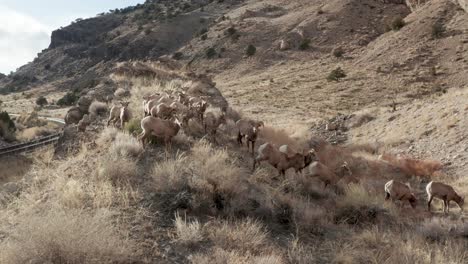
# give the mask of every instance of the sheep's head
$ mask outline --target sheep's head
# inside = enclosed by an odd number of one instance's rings
[[[413,194],[415,193],[411,193],[411,195],[409,199],[410,204],[414,209],[416,206],[417,200],[415,195]]]
[[[317,157],[316,153],[314,149],[312,149],[308,151],[304,151],[304,159],[305,167],[307,167],[309,165],[313,162],[318,160]]]
[[[347,162],[345,161],[344,161],[340,168],[342,173],[343,173],[343,176],[345,176],[344,173],[345,172],[350,176],[352,175],[352,171],[349,166]]]
[[[258,121],[256,124],[257,129],[261,127],[264,127],[264,122],[262,121]]]

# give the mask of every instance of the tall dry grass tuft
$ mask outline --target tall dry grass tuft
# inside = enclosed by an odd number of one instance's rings
[[[136,244],[123,234],[119,233],[119,227],[112,222],[112,212],[102,211],[95,213],[90,213],[82,211],[63,211],[55,209],[47,211],[43,214],[35,213],[21,218],[10,231],[9,237],[0,243],[0,262],[5,264],[30,263],[111,263],[131,261]]]
[[[260,253],[265,247],[267,243],[267,233],[264,226],[260,222],[250,219],[246,219],[239,222],[229,222],[213,223],[207,228],[208,236],[217,247],[227,250],[237,250],[240,252],[253,252]]]
[[[185,245],[193,245],[203,240],[202,226],[197,219],[190,222],[187,222],[187,219],[182,219],[179,214],[176,214],[174,222],[175,222],[176,234],[176,241]]]
[[[136,161],[125,158],[121,158],[110,155],[105,155],[101,160],[98,168],[97,175],[100,180],[107,180],[111,182],[115,185],[120,186],[129,184],[137,180],[138,170],[137,166]]]
[[[117,133],[114,140],[109,149],[109,153],[116,156],[116,157],[129,158],[135,158],[139,156],[143,151],[143,148],[136,138],[128,134],[124,133]]]
[[[174,199],[182,199],[186,200],[183,204],[193,209],[208,210],[223,210],[231,206],[234,200],[241,199],[240,195],[243,191],[246,185],[242,183],[243,178],[247,175],[246,171],[236,166],[226,150],[213,149],[212,145],[203,140],[194,144],[189,155],[178,154],[175,158],[165,160],[155,165],[153,171],[153,177],[156,189],[161,193],[168,194],[172,197],[172,203],[178,204]],[[190,195],[190,199],[186,198]]]
[[[388,203],[384,203],[383,196],[369,192],[360,185],[354,184],[346,186],[344,195],[337,199],[334,218],[334,223],[343,223],[360,226],[368,224],[376,224],[383,221],[388,224],[392,224],[397,218],[397,212],[394,206],[393,206]]]
[[[274,254],[266,255],[261,255],[257,256],[249,254],[242,253],[234,250],[225,250],[220,248],[216,248],[206,253],[198,254],[194,255],[191,259],[192,263],[197,264],[210,264],[214,263],[218,264],[225,263],[248,264],[281,264],[285,262],[282,257]]]
[[[106,127],[100,134],[96,142],[97,143],[102,146],[105,146],[110,144],[115,140],[117,136],[120,132],[117,128],[113,127]]]

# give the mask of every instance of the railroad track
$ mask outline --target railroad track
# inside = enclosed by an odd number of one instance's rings
[[[28,142],[22,143],[17,144],[2,148],[0,148],[0,157],[5,156],[11,155],[24,152],[31,151],[40,147],[42,147],[48,145],[54,144],[59,140],[62,135],[62,132],[60,132],[34,140]]]
[[[32,141],[11,145],[6,147],[0,148],[0,157],[5,156],[31,151],[38,148],[49,145],[55,144],[59,140],[63,133],[64,132],[58,132],[47,136],[32,140]],[[65,124],[64,119],[45,117],[39,117],[53,122],[61,124]],[[11,116],[19,116],[16,114],[11,114]]]

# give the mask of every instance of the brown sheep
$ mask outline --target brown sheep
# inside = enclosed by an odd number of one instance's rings
[[[164,140],[166,147],[172,148],[172,138],[177,135],[180,129],[181,125],[177,118],[173,121],[169,120],[165,120],[158,118],[153,117],[149,116],[142,119],[141,122],[142,133],[137,137],[139,141],[141,141],[144,148],[145,144],[145,141],[152,135],[158,138],[162,138]]]
[[[281,151],[272,144],[270,143],[265,143],[258,148],[258,154],[254,161],[253,166],[253,170],[255,170],[257,164],[263,161],[267,161],[278,170],[280,176],[284,176],[287,169],[291,168],[295,169],[296,173],[301,172],[303,168],[304,168],[311,163],[315,156],[314,150],[302,154],[300,153],[293,153],[295,154],[286,153],[287,146],[285,145],[281,146]]]
[[[248,150],[250,151],[250,145],[249,147],[250,143],[252,147],[252,155],[254,155],[255,142],[256,142],[258,135],[258,134],[260,127],[264,127],[264,123],[261,121],[256,121],[245,119],[241,119],[236,122],[236,126],[238,134],[237,140],[240,146],[241,145],[243,144],[242,140],[244,137],[246,138]]]
[[[398,181],[392,180],[391,180],[386,183],[384,188],[385,192],[385,200],[392,199],[392,201],[395,200],[405,201],[405,200],[409,202],[412,208],[415,208],[417,200],[414,194],[407,185]]]
[[[211,111],[206,113],[205,112],[204,123],[204,127],[205,133],[208,133],[215,138],[218,127],[222,124],[226,124],[226,119],[224,113],[216,113]]]
[[[122,103],[122,106],[113,105],[110,111],[109,116],[107,123],[108,127],[111,123],[115,126],[118,121],[120,121],[121,128],[125,127],[124,126],[124,123],[128,122],[131,118],[131,116],[130,112],[128,108],[128,102],[124,102],[126,103]]]
[[[428,201],[427,205],[429,213],[430,212],[430,208],[433,197],[443,200],[444,204],[443,209],[444,213],[449,213],[449,204],[452,200],[456,202],[463,212],[464,198],[457,194],[453,188],[449,185],[439,182],[431,181],[426,187],[426,191],[428,195]]]
[[[158,117],[162,119],[171,119],[174,115],[176,113],[177,109],[168,105],[164,103],[161,103],[156,106],[153,107],[150,111],[150,115],[154,117]]]
[[[325,184],[324,187],[325,188],[329,185],[336,186],[336,185],[340,180],[340,179],[329,167],[322,163],[318,161],[316,161],[309,166],[309,172],[307,175],[307,177],[317,178]]]

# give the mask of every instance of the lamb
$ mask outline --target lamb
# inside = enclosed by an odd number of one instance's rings
[[[158,117],[162,119],[168,119],[172,118],[175,113],[176,113],[177,109],[168,105],[164,103],[161,103],[156,106],[153,107],[150,111],[150,115],[154,117]]]
[[[120,121],[121,128],[123,128],[125,123],[129,121],[131,118],[131,114],[129,109],[128,108],[128,102],[121,102],[122,106],[113,105],[110,111],[109,118],[107,122],[108,127],[112,121],[113,126],[114,125],[119,121]]]
[[[219,114],[212,111],[205,113],[204,122],[204,127],[205,133],[208,133],[215,137],[218,127],[222,124],[226,124],[226,119],[224,113]]]
[[[265,143],[258,148],[258,154],[254,161],[253,166],[253,170],[255,170],[257,164],[263,161],[267,161],[273,166],[277,169],[280,175],[284,176],[287,169],[291,168],[295,168],[296,172],[301,172],[303,168],[307,165],[311,163],[315,156],[314,149],[308,152],[303,154],[299,153],[295,153],[294,155],[289,155],[285,152],[287,148],[285,145],[281,146],[279,150],[272,143]]]
[[[128,107],[129,102],[124,102],[126,103],[122,103],[122,107],[120,109],[120,115],[119,113],[120,120],[120,124],[122,129],[123,129],[126,122],[130,121],[130,120],[132,116],[130,111]]]
[[[429,213],[430,211],[430,207],[433,197],[443,200],[444,204],[443,209],[444,213],[449,213],[449,204],[452,200],[456,202],[463,212],[464,198],[457,194],[453,188],[449,185],[439,182],[431,181],[426,187],[426,191],[428,195],[428,201],[427,205]]]
[[[148,139],[152,134],[158,138],[163,138],[165,143],[166,147],[172,148],[172,138],[177,135],[181,127],[181,124],[177,118],[175,118],[175,121],[165,120],[151,116],[147,116],[141,120],[142,133],[137,137],[139,141],[141,141],[144,148],[146,139]]]
[[[242,146],[242,139],[245,137],[247,141],[247,147],[250,152],[250,148],[249,143],[251,143],[252,147],[252,155],[254,155],[254,149],[256,140],[257,140],[259,128],[264,127],[264,123],[261,121],[256,121],[245,119],[241,119],[236,122],[236,124],[238,135],[237,140],[240,146],[241,144]]]
[[[414,193],[411,192],[410,187],[405,184],[398,181],[392,180],[391,180],[386,183],[384,188],[385,192],[385,200],[392,199],[392,201],[395,200],[405,201],[405,200],[409,202],[412,208],[415,208],[417,200],[414,194]]]

